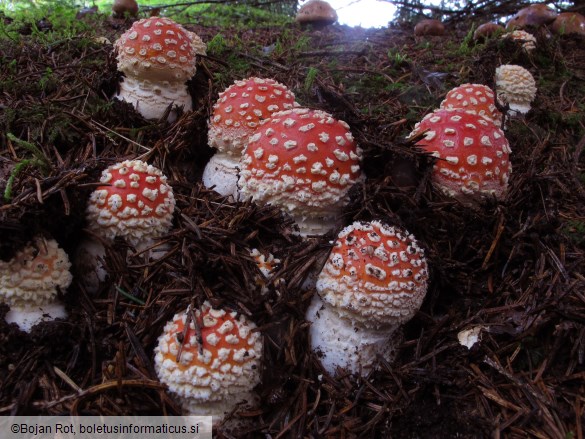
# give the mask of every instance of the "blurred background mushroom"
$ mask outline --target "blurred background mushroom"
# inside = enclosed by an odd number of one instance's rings
[[[338,20],[338,16],[334,8],[325,0],[310,0],[299,8],[295,18],[296,22],[302,26],[311,25],[317,28],[321,28],[334,23]]]

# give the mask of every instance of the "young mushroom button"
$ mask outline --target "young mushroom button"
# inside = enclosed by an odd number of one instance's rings
[[[70,271],[71,264],[68,256],[55,240],[38,237],[33,241],[17,252],[13,259],[8,262],[0,261],[0,302],[5,303],[11,308],[5,319],[10,323],[17,323],[22,330],[29,332],[33,326],[45,320],[50,320],[66,316],[65,308],[57,301],[58,291],[65,292],[73,280]]]
[[[352,185],[362,177],[360,166],[361,158],[361,149],[357,147],[346,123],[335,119],[329,114],[318,110],[304,109],[294,109],[273,114],[271,119],[266,120],[250,138],[241,162],[240,190],[243,198],[251,197],[258,203],[275,205],[288,212],[296,219],[302,234],[325,233],[335,222],[342,208],[348,201],[348,193]]]
[[[356,222],[341,231],[317,281],[317,291],[322,300],[336,309],[341,316],[370,328],[395,327],[411,319],[420,307],[426,294],[428,283],[428,270],[424,253],[413,236],[398,228],[388,226],[378,221],[366,222]]]
[[[367,222],[356,222],[341,231],[316,284],[317,292],[307,310],[306,319],[311,322],[310,337],[312,350],[316,352],[324,369],[333,376],[338,368],[365,376],[374,368],[376,359],[380,357],[392,362],[399,338],[398,327],[414,316],[421,305],[428,287],[428,272],[423,250],[418,245],[414,237],[404,230],[396,227],[391,227],[378,221]]]
[[[409,138],[425,132],[424,137],[416,144],[437,159],[433,167],[432,179],[434,184],[447,195],[465,201],[476,202],[483,196],[494,196],[499,199],[504,196],[512,168],[509,158],[511,150],[502,130],[482,116],[458,110],[439,109],[425,116],[421,122],[417,123]]]
[[[200,309],[176,314],[171,321],[167,323],[155,349],[155,369],[162,383],[167,385],[171,393],[177,396],[187,414],[205,416],[213,415],[216,423],[244,400],[252,404],[256,398],[253,393],[253,388],[260,382],[263,347],[261,334],[253,329],[257,327],[244,316],[232,311],[212,308],[206,301]]]
[[[118,68],[126,76],[120,86],[120,93],[117,98],[131,103],[146,119],[155,119],[161,117],[169,105],[182,105],[186,111],[191,110],[192,104],[185,82],[196,73],[195,58],[197,54],[205,54],[205,45],[199,37],[168,18],[152,17],[138,21],[114,43],[117,52]]]
[[[535,80],[529,71],[522,67],[517,65],[501,65],[496,70],[495,74],[496,92],[499,103],[503,105],[509,105],[511,115],[524,114],[529,112],[531,108],[531,103],[535,98],[537,90]]]
[[[140,160],[127,160],[114,165],[103,171],[100,181],[104,185],[99,187],[91,194],[87,209],[87,217],[89,228],[104,238],[112,240],[118,236],[123,238],[130,244],[140,249],[149,245],[152,239],[159,237],[170,230],[175,203],[172,187],[167,183],[167,179],[160,170]]]

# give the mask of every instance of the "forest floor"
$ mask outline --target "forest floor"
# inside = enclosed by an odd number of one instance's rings
[[[163,259],[146,264],[136,254],[126,259],[127,246],[121,241],[107,248],[108,280],[95,296],[84,291],[78,272],[63,299],[70,316],[65,320],[42,324],[27,335],[2,319],[9,308],[0,305],[0,414],[179,414],[180,408],[159,382],[153,368],[153,349],[165,323],[191,302],[208,299],[250,315],[266,337],[259,410],[243,413],[250,421],[248,430],[231,433],[235,437],[522,438],[584,438],[585,398],[585,43],[576,36],[548,37],[545,28],[537,32],[537,48],[530,56],[514,43],[497,39],[476,45],[469,37],[473,22],[459,21],[444,37],[414,38],[411,24],[371,30],[334,25],[320,30],[302,29],[294,24],[274,27],[232,28],[185,24],[209,44],[208,55],[199,58],[197,74],[189,83],[195,111],[183,114],[176,122],[146,121],[129,105],[111,98],[120,80],[112,44],[94,40],[102,35],[112,42],[132,23],[113,23],[102,16],[86,16],[87,29],[70,35],[34,26],[0,37],[0,190],[4,194],[11,175],[9,197],[0,200],[0,259],[7,260],[35,235],[53,236],[71,256],[85,233],[85,207],[102,170],[113,162],[139,157],[161,168],[175,191],[177,206],[172,231],[162,239],[170,246]],[[335,378],[324,372],[308,344],[308,325],[303,316],[314,292],[300,289],[304,279],[330,249],[334,233],[305,242],[294,234],[292,221],[273,207],[229,201],[200,184],[202,170],[213,151],[207,145],[207,122],[216,96],[235,80],[252,76],[271,77],[288,86],[303,106],[322,109],[347,122],[364,153],[365,182],[353,190],[344,221],[378,219],[407,228],[424,247],[430,268],[430,288],[420,311],[404,328],[398,355],[392,364],[381,362],[377,371],[364,378],[347,375]],[[492,86],[495,69],[502,64],[518,64],[531,71],[539,91],[528,115],[507,121],[505,132],[511,146],[513,170],[506,198],[471,208],[444,196],[430,185],[431,159],[405,140],[417,121],[438,106],[450,88],[469,82]],[[248,253],[252,247],[281,259],[275,276],[285,282],[269,284],[264,294],[253,283],[258,270]],[[475,328],[480,331],[480,340],[470,348],[460,345],[458,333]],[[36,157],[43,166],[29,165],[15,173],[15,165]]]

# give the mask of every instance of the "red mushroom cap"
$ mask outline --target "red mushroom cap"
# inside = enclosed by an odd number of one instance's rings
[[[210,402],[232,399],[252,390],[260,381],[260,369],[263,349],[261,333],[253,331],[257,326],[243,315],[235,312],[212,308],[206,301],[202,307],[191,314],[195,321],[191,319],[187,330],[185,326],[189,311],[177,314],[166,325],[155,350],[155,368],[161,381],[167,385],[170,391],[182,398],[185,406],[192,407]],[[240,401],[234,399],[234,405]]]
[[[346,123],[335,119],[329,114],[323,111],[308,109],[294,109],[273,114],[271,119],[265,121],[250,138],[241,162],[242,167],[240,180],[241,194],[245,197],[252,197],[256,201],[277,205],[294,214],[313,216],[327,213],[337,206],[345,204],[347,194],[350,188],[361,176],[361,149],[357,147]]]
[[[252,77],[244,80],[237,81],[220,94],[218,99],[213,108],[213,114],[209,123],[209,146],[218,148],[219,151],[240,156],[242,149],[246,146],[248,137],[252,134],[262,120],[269,118],[275,112],[291,109],[298,105],[295,101],[295,96],[286,86],[271,79],[264,79]]]
[[[439,109],[425,116],[421,122],[417,123],[409,138],[426,131],[424,138],[416,144],[437,158],[434,168],[433,181],[446,194],[455,198],[468,199],[484,195],[493,195],[500,199],[504,195],[512,168],[509,159],[510,150],[508,142],[502,130],[484,117],[459,110]]]
[[[167,184],[167,179],[160,170],[140,160],[127,160],[109,167],[103,171],[100,182],[108,185],[100,186],[91,194],[87,210],[87,216],[89,227],[102,236],[108,239],[113,239],[117,236],[123,237],[131,244],[136,246],[145,241],[162,235],[170,229],[175,203],[172,187]]]
[[[440,109],[461,109],[467,112],[481,115],[493,121],[499,126],[502,120],[502,115],[495,105],[495,93],[487,86],[480,84],[463,84],[449,91],[440,105]]]
[[[196,54],[205,51],[201,49],[202,42],[199,37],[171,19],[162,17],[150,17],[136,22],[114,43],[117,51],[118,69],[127,75],[140,79],[154,81],[167,81],[184,82],[193,76],[196,70],[195,61]]]
[[[396,326],[410,319],[420,307],[426,294],[428,283],[428,271],[423,249],[419,247],[413,235],[402,229],[389,226],[378,221],[356,222],[341,231],[316,284],[317,290],[322,299],[334,307],[339,314],[368,327]]]

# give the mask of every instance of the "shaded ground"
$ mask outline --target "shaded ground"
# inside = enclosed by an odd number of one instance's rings
[[[264,379],[258,390],[263,401],[259,411],[244,414],[252,420],[250,430],[236,436],[428,438],[538,437],[550,438],[582,437],[585,387],[585,173],[583,149],[585,145],[585,43],[575,37],[550,38],[538,33],[538,48],[531,57],[512,43],[493,41],[478,47],[464,41],[472,23],[462,23],[447,36],[415,41],[409,26],[367,31],[336,26],[320,31],[302,30],[293,26],[242,31],[189,25],[211,46],[190,86],[196,109],[173,124],[146,122],[127,105],[110,99],[119,78],[111,45],[93,41],[93,32],[56,39],[39,33],[0,45],[0,189],[3,193],[14,166],[33,154],[20,143],[8,139],[7,132],[39,147],[48,170],[28,165],[14,180],[11,201],[0,201],[0,257],[6,260],[35,233],[52,234],[71,255],[83,234],[85,203],[103,168],[118,160],[140,156],[163,169],[175,191],[178,205],[173,231],[165,238],[171,250],[162,260],[146,265],[137,256],[126,263],[123,242],[108,248],[107,263],[111,281],[93,298],[80,287],[78,277],[63,299],[71,315],[67,321],[41,325],[27,336],[0,319],[0,414],[178,414],[178,408],[158,381],[152,367],[152,350],[165,322],[195,299],[230,306],[251,316],[266,336]],[[200,186],[200,174],[212,152],[207,146],[206,122],[216,95],[235,80],[253,75],[274,78],[292,88],[301,104],[326,110],[349,123],[365,155],[364,167],[369,180],[354,190],[346,220],[379,218],[407,227],[426,248],[431,270],[431,288],[419,314],[405,326],[399,357],[365,379],[329,377],[307,348],[307,325],[302,318],[313,291],[300,294],[300,284],[317,259],[328,252],[331,236],[305,244],[292,234],[291,222],[274,209],[247,203],[231,203]],[[418,120],[436,107],[450,88],[469,81],[491,85],[495,67],[507,63],[528,67],[537,80],[539,94],[527,118],[510,121],[506,133],[512,148],[513,175],[507,199],[471,210],[442,196],[428,184],[429,159],[403,141]],[[269,251],[282,260],[278,273],[286,282],[262,295],[252,280],[258,272],[247,253],[253,247]],[[469,350],[457,341],[458,331],[482,325],[481,341]],[[96,34],[114,40],[129,24],[116,28],[95,17]]]

